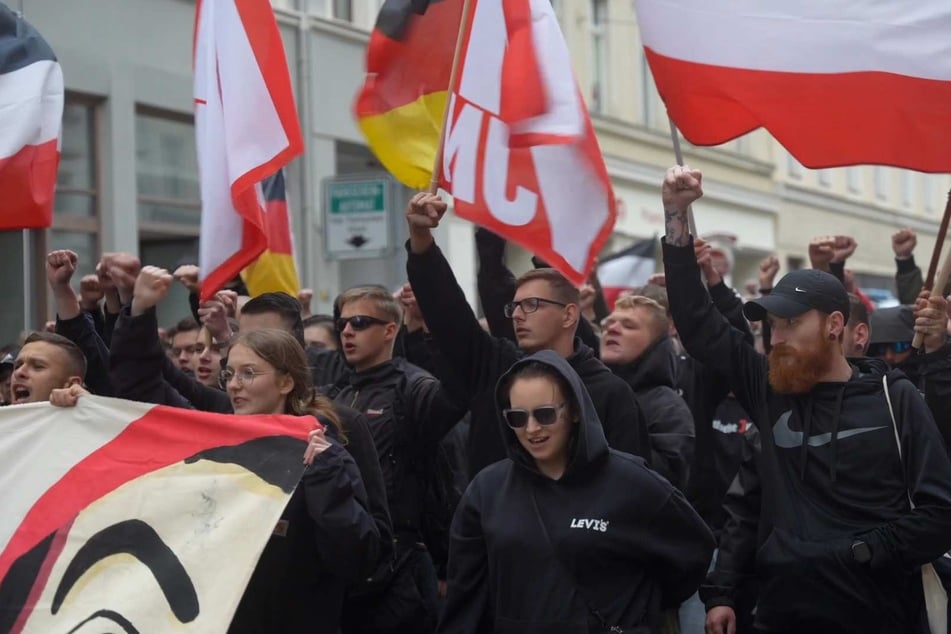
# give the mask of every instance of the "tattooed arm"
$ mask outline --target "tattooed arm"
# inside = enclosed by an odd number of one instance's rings
[[[667,171],[662,188],[662,196],[665,216],[666,236],[666,243],[675,246],[685,246],[689,244],[691,239],[688,226],[687,211],[691,203],[702,196],[702,175],[700,171],[692,169],[688,166],[672,167]]]

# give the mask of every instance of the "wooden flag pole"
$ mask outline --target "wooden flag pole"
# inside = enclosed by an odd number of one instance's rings
[[[682,167],[684,163],[677,127],[672,118],[668,117],[670,126],[671,138],[672,141],[677,165]],[[688,229],[693,237],[698,237],[694,216],[692,209],[692,205],[687,207]]]
[[[439,183],[442,173],[442,168],[444,153],[444,145],[451,117],[450,106],[452,92],[456,85],[458,73],[462,59],[462,49],[470,21],[471,5],[471,0],[464,0],[463,3],[458,35],[456,41],[451,70],[446,105],[437,145],[431,180],[428,193],[435,194],[439,187]]]
[[[927,276],[923,288],[934,292],[935,288],[939,293],[943,293],[951,271],[951,250],[946,256],[941,271],[937,273],[938,264],[946,237],[951,216],[951,191],[949,191],[948,198],[943,218],[939,228]],[[923,342],[923,335],[916,333],[912,343],[912,348],[919,349]]]

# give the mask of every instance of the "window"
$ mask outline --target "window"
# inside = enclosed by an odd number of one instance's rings
[[[49,250],[68,249],[75,251],[80,258],[78,275],[92,272],[98,259],[99,246],[97,236],[99,232],[99,163],[97,136],[97,121],[98,101],[71,94],[66,97],[63,116],[61,158],[57,179],[53,225],[50,235]]]
[[[352,0],[304,0],[308,5],[308,11],[313,14],[321,17],[332,18],[345,21],[352,22],[353,18],[353,11]]]
[[[136,143],[137,159],[136,170],[139,226],[141,231],[177,235],[197,235],[200,222],[200,193],[194,125],[190,116],[170,114],[139,107],[136,116]]]
[[[922,205],[925,211],[934,213],[936,207],[935,202],[935,197],[934,182],[935,176],[928,174],[922,176],[921,181],[922,185],[921,190]]]
[[[298,9],[297,2],[298,4],[298,0],[271,0],[271,4],[275,9],[296,10]]]
[[[875,166],[873,169],[873,175],[875,195],[879,200],[887,200],[888,196],[888,174],[883,166]]]
[[[609,54],[608,43],[608,25],[607,0],[591,0],[590,30],[592,41],[592,75],[591,98],[592,111],[600,113],[605,112],[607,103],[607,85],[609,80],[608,65]]]
[[[862,175],[861,168],[855,167],[849,167],[847,170],[847,184],[848,188],[851,193],[860,193],[862,190]]]
[[[656,120],[657,114],[657,91],[647,59],[643,47],[639,47],[639,53],[641,64],[641,105],[642,123],[648,127],[655,127],[657,124]]]
[[[831,170],[827,169],[822,169],[818,171],[818,181],[820,186],[827,188],[831,187],[832,183],[832,174]]]
[[[787,172],[790,177],[800,181],[803,176],[803,167],[793,155],[787,152]]]
[[[914,175],[910,170],[902,170],[901,175],[901,204],[905,207],[911,207],[913,203],[913,197]]]

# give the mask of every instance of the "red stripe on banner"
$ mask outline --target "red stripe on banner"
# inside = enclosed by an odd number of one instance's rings
[[[45,587],[54,566],[66,544],[73,522],[71,521],[57,531],[42,564],[30,593],[14,625],[9,634],[19,634],[25,626]]]
[[[951,172],[951,82],[917,78],[875,71],[828,74],[777,72],[731,68],[689,62],[667,57],[645,48],[655,82],[671,116],[686,139],[696,145],[717,145],[763,126],[804,166],[815,169],[860,164],[879,164],[930,172]]]
[[[0,204],[0,230],[37,229],[51,227],[57,171],[60,159],[57,138],[41,144],[25,146],[12,156],[0,159],[0,192],[2,192],[2,204]]]
[[[293,256],[290,225],[286,201],[267,201],[266,206],[266,217],[268,237],[268,249],[275,253]]]
[[[156,405],[143,416],[129,424],[121,434],[77,464],[34,504],[0,556],[0,579],[4,578],[13,563],[50,534],[74,518],[76,514],[93,502],[127,482],[215,447],[237,445],[258,438],[273,436],[289,436],[305,440],[318,423],[312,417],[272,416],[237,416],[229,414],[214,414]]]
[[[304,151],[304,146],[300,125],[297,115],[284,47],[271,5],[268,0],[234,0],[236,8],[242,22],[259,67],[288,139],[288,146],[275,157],[240,177],[232,185],[232,192],[240,192],[267,178]]]

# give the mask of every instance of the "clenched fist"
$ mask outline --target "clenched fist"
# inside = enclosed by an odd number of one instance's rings
[[[136,316],[144,314],[148,309],[152,308],[167,297],[173,278],[165,269],[153,266],[144,266],[135,281],[131,309],[131,315]]]
[[[78,261],[78,257],[75,252],[68,250],[57,250],[49,253],[47,257],[46,269],[48,281],[52,290],[61,290],[69,287],[71,279],[77,268]]]
[[[901,260],[905,260],[911,258],[917,243],[917,237],[914,231],[908,228],[897,231],[892,237],[892,247],[896,259]]]

